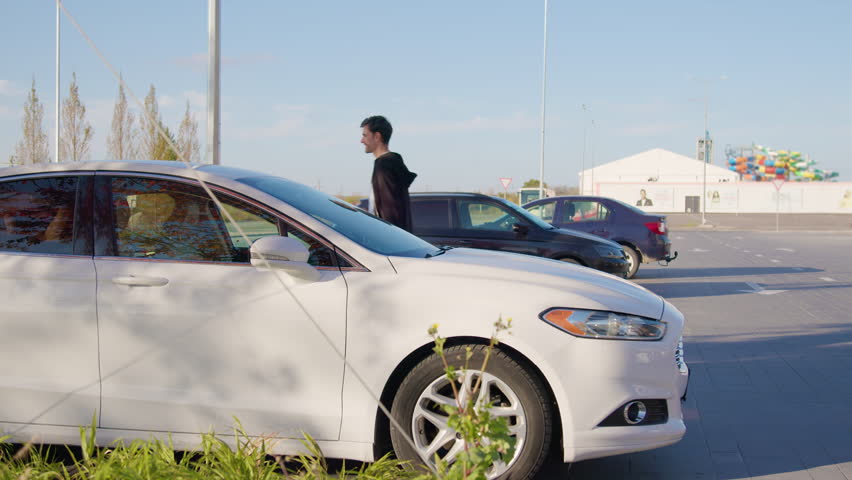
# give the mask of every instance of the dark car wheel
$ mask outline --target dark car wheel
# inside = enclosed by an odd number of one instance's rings
[[[626,278],[630,279],[634,277],[637,272],[639,268],[640,263],[640,259],[638,253],[632,248],[626,245],[622,245],[623,249],[627,253],[628,257],[629,267]]]
[[[488,479],[531,479],[546,459],[552,436],[552,408],[546,390],[538,377],[499,349],[495,349],[484,372],[474,369],[482,367],[486,346],[471,346],[473,355],[469,364],[471,368],[463,382],[475,382],[478,377],[482,377],[482,385],[477,401],[493,402],[492,415],[506,417],[512,435],[516,440],[516,453],[509,463],[496,463],[488,473]],[[432,354],[421,362],[405,377],[392,404],[392,416],[412,435],[416,451],[397,428],[390,427],[393,448],[398,458],[422,464],[421,455],[433,463],[435,454],[450,463],[463,448],[463,442],[447,424],[448,416],[440,405],[455,405],[452,388],[445,374],[443,363],[437,354]],[[458,367],[464,366],[465,345],[446,348],[446,356],[449,364]]]
[[[579,261],[573,258],[569,257],[558,258],[557,260],[567,263],[568,263],[579,265],[583,266],[582,265]]]

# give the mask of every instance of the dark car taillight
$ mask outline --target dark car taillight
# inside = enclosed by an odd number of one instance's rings
[[[666,226],[664,221],[660,221],[658,222],[653,222],[645,223],[645,226],[656,235],[664,235],[666,232]]]

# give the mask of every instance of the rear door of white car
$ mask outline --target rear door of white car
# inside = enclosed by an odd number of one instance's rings
[[[190,181],[167,177],[117,174],[97,176],[96,189],[98,201],[95,263],[98,274],[98,297],[103,393],[102,428],[178,432],[230,432],[236,417],[251,435],[267,434],[282,437],[300,437],[303,430],[321,441],[339,438],[343,364],[298,304],[302,303],[342,352],[344,348],[346,287],[331,247],[303,232],[298,234],[312,252],[311,260],[322,271],[320,281],[308,282],[250,266],[248,246],[200,186]],[[268,235],[278,235],[285,223],[267,209],[245,198],[219,194],[219,198],[252,240]]]
[[[92,175],[64,174],[27,175],[0,181],[0,366],[0,423],[75,426],[90,424],[99,406],[98,342],[95,303],[95,271],[92,256],[92,239],[90,221]]]

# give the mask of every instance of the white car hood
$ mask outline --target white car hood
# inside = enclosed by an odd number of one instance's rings
[[[632,282],[589,268],[534,256],[479,249],[455,248],[440,255],[425,259],[402,257],[390,257],[390,261],[400,275],[426,275],[440,277],[465,277],[478,282],[509,282],[518,283],[518,295],[528,295],[533,289],[536,296],[546,295],[549,306],[613,311],[657,319],[662,318],[665,302],[661,297]]]

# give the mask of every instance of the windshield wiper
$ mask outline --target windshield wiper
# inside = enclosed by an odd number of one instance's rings
[[[425,258],[431,258],[440,255],[453,248],[455,248],[451,246],[441,246],[437,248],[439,249],[436,253],[432,254],[429,253],[425,254]]]

